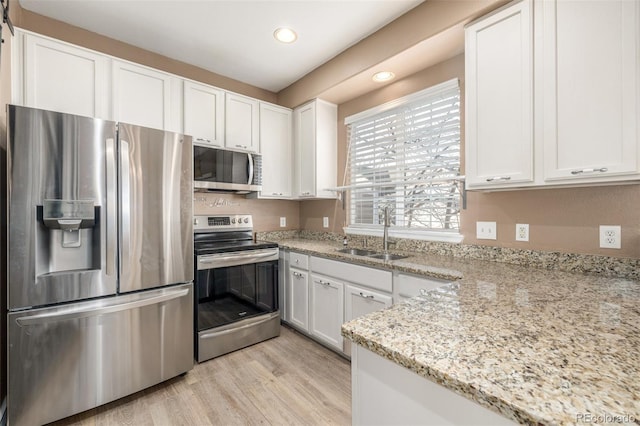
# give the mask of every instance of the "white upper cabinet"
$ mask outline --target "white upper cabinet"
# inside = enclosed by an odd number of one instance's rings
[[[322,100],[317,99],[294,109],[294,135],[296,156],[295,161],[295,180],[296,196],[303,198],[336,198],[336,193],[326,189],[337,187],[337,106]]]
[[[181,80],[169,74],[145,67],[126,62],[114,60],[112,69],[113,77],[113,116],[114,120],[152,128],[181,132]]]
[[[14,54],[13,59],[16,64],[12,102],[26,106],[80,115],[109,119],[109,59],[103,55],[62,42],[17,31],[14,41]]]
[[[468,26],[466,30],[466,184],[468,189],[502,189],[567,185],[586,185],[640,180],[640,30],[640,1],[618,0],[525,0],[509,5]]]
[[[533,176],[533,43],[532,4],[526,1],[511,6],[467,27],[465,31],[466,50],[466,180],[468,188],[486,188],[512,186],[532,182]]]
[[[291,109],[260,102],[260,143],[262,159],[262,187],[261,198],[290,198],[292,194],[292,113]]]
[[[574,1],[566,0],[536,2],[536,18],[540,24],[542,47],[541,56],[544,157],[544,177],[545,181],[614,180],[620,176],[638,173],[638,146],[640,142],[640,60],[640,2],[624,0]]]
[[[259,101],[253,98],[248,97],[232,93],[226,93],[225,100],[225,144],[227,148],[236,149],[255,152],[259,152]]]
[[[184,107],[183,112],[184,128],[183,133],[193,136],[193,142],[199,144],[220,147],[224,146],[224,110],[225,106],[224,95],[225,92],[221,89],[187,80],[185,80],[183,88],[184,92]]]

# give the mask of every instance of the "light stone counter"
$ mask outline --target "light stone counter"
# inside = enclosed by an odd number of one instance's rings
[[[457,281],[402,304],[364,316],[343,325],[342,334],[356,343],[439,384],[521,423],[536,424],[585,424],[589,415],[594,420],[624,421],[640,425],[640,282],[633,280],[564,272],[492,262],[420,254],[398,261],[389,262],[338,253],[340,246],[337,242],[289,239],[280,241],[281,246],[296,251],[383,268],[428,275]]]

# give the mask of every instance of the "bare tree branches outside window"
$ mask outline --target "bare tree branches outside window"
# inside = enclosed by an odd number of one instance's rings
[[[389,207],[392,214],[392,226],[414,229],[459,231],[460,183],[456,178],[460,175],[460,93],[456,83],[455,88],[449,88],[377,114],[355,121],[349,125],[349,158],[348,162],[350,183],[350,224],[355,225],[382,225],[382,208]]]

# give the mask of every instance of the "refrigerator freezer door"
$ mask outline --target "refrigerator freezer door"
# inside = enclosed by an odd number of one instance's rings
[[[116,127],[114,122],[12,105],[8,105],[8,298],[8,309],[33,307],[115,294],[117,289],[117,194]]]
[[[182,285],[56,307],[9,313],[8,373],[9,389],[7,410],[10,425],[35,425],[44,424],[100,405],[141,390],[190,370],[193,365],[193,302],[192,283]]]
[[[120,293],[158,287],[175,283],[189,282],[193,280],[193,219],[192,202],[193,198],[192,155],[191,137],[164,131],[125,124],[119,124],[118,130],[120,145]]]

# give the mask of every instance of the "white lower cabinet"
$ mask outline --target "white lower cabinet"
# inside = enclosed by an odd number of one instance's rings
[[[347,285],[345,289],[345,297],[346,301],[345,310],[345,322],[385,308],[392,305],[392,297],[389,295],[374,291],[367,288],[353,285]]]
[[[288,312],[290,324],[303,331],[308,332],[309,328],[309,272],[294,268],[290,268],[289,273]]]
[[[343,350],[343,339],[341,335],[341,327],[344,317],[344,284],[338,280],[320,275],[312,274],[310,284],[311,288],[310,303],[310,334],[330,346],[341,351]]]
[[[513,421],[460,395],[449,389],[419,375],[414,372],[368,350],[361,346],[352,343],[352,425],[395,425],[402,424],[439,425],[515,425]]]
[[[381,310],[392,305],[393,300],[391,295],[372,290],[368,288],[354,285],[347,285],[345,288],[345,322],[352,320],[376,311]],[[351,347],[349,339],[344,339],[344,353],[351,356]]]
[[[434,278],[427,278],[420,276],[395,272],[393,278],[393,297],[394,303],[401,303],[411,298],[433,290],[449,283],[449,281],[442,280]]]

